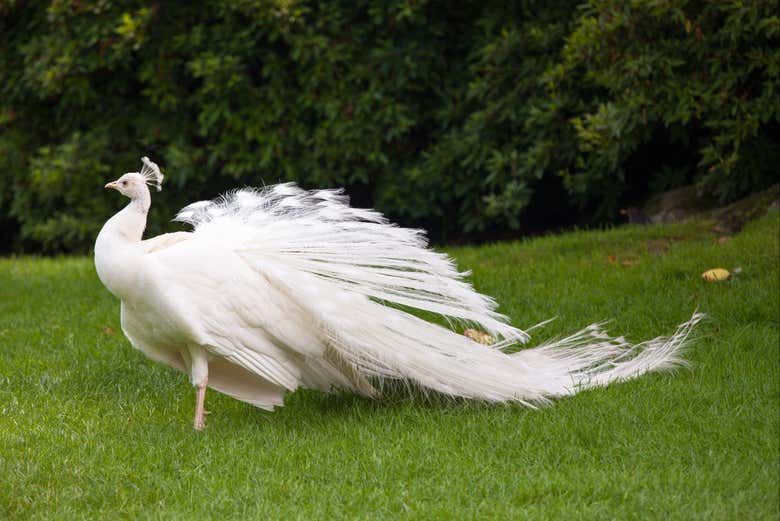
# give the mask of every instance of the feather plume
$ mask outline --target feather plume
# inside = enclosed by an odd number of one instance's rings
[[[528,341],[530,335],[508,323],[508,319],[497,311],[496,301],[475,291],[449,257],[428,248],[424,232],[393,226],[377,211],[352,208],[341,190],[305,191],[290,182],[257,190],[249,188],[231,192],[218,199],[191,204],[180,211],[175,219],[193,225],[193,237],[236,253],[315,329],[326,345],[326,359],[308,361],[310,373],[316,364],[326,363],[344,376],[332,385],[344,385],[370,396],[374,388],[366,381],[401,380],[447,394],[491,401],[516,401],[531,406],[587,388],[632,378],[649,371],[664,370],[684,365],[681,353],[693,327],[703,316],[697,313],[670,335],[634,345],[606,334],[597,323],[570,336],[509,354],[505,348]],[[413,309],[435,313],[451,322],[482,329],[497,339],[489,346],[480,345],[458,333],[406,312]],[[258,358],[237,361],[257,373]]]
[[[506,317],[496,312],[497,304],[493,299],[478,293],[463,279],[470,273],[458,271],[450,257],[427,248],[427,240],[423,231],[397,227],[376,211],[352,208],[342,190],[305,191],[290,182],[259,190],[248,188],[231,192],[212,202],[200,202],[187,206],[178,213],[175,220],[193,224],[197,233],[217,235],[249,234],[250,240],[241,241],[240,250],[247,256],[273,254],[289,268],[310,274],[337,290],[360,294],[379,301],[435,313],[457,322],[478,325],[503,339],[507,345],[528,340],[528,334],[508,324]]]
[[[162,184],[164,177],[157,164],[151,161],[148,157],[145,156],[141,158],[143,165],[140,175],[144,177],[147,184],[155,187],[158,192],[162,190]]]

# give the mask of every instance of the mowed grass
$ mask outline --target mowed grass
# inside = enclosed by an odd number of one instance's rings
[[[462,269],[472,269],[475,287],[496,297],[516,325],[526,327],[555,315],[559,319],[534,333],[537,341],[612,317],[611,331],[637,341],[672,332],[697,309],[708,314],[688,354],[693,369],[651,376],[578,395],[538,410],[451,400],[392,397],[376,403],[349,395],[328,395],[305,391],[288,395],[287,406],[271,414],[210,391],[208,429],[200,434],[190,428],[195,398],[186,377],[151,361],[132,348],[120,332],[118,303],[99,283],[90,258],[0,260],[0,519],[653,519],[778,519],[779,361],[778,215],[775,211],[721,245],[707,222],[574,233],[522,242],[450,249]],[[742,268],[732,280],[716,284],[703,283],[699,274],[712,267]]]

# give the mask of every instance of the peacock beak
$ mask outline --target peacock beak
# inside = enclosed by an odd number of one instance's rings
[[[118,187],[115,181],[114,182],[110,182],[106,184],[104,188],[109,189],[118,189]]]

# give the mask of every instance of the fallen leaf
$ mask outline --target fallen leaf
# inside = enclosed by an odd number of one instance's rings
[[[473,329],[467,329],[463,331],[463,335],[481,344],[488,345],[495,343],[495,338],[491,335],[487,333]]]
[[[717,244],[724,244],[730,240],[731,239],[727,236],[721,236],[716,239]]]
[[[616,258],[614,255],[608,255],[607,258],[608,262],[611,263],[615,263],[617,259]]]
[[[640,264],[639,260],[632,259],[628,259],[621,262],[621,265],[625,267],[629,267],[636,266]]]
[[[112,328],[108,326],[106,326],[102,328],[102,331],[106,334],[113,335],[115,332],[116,331]]]
[[[704,281],[711,282],[717,282],[727,280],[731,275],[729,271],[725,269],[721,268],[715,268],[706,271],[702,273],[702,277]]]

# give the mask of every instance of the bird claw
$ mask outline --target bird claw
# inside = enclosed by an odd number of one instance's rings
[[[199,420],[196,419],[193,426],[196,431],[200,431],[205,430],[206,426],[204,418]]]

